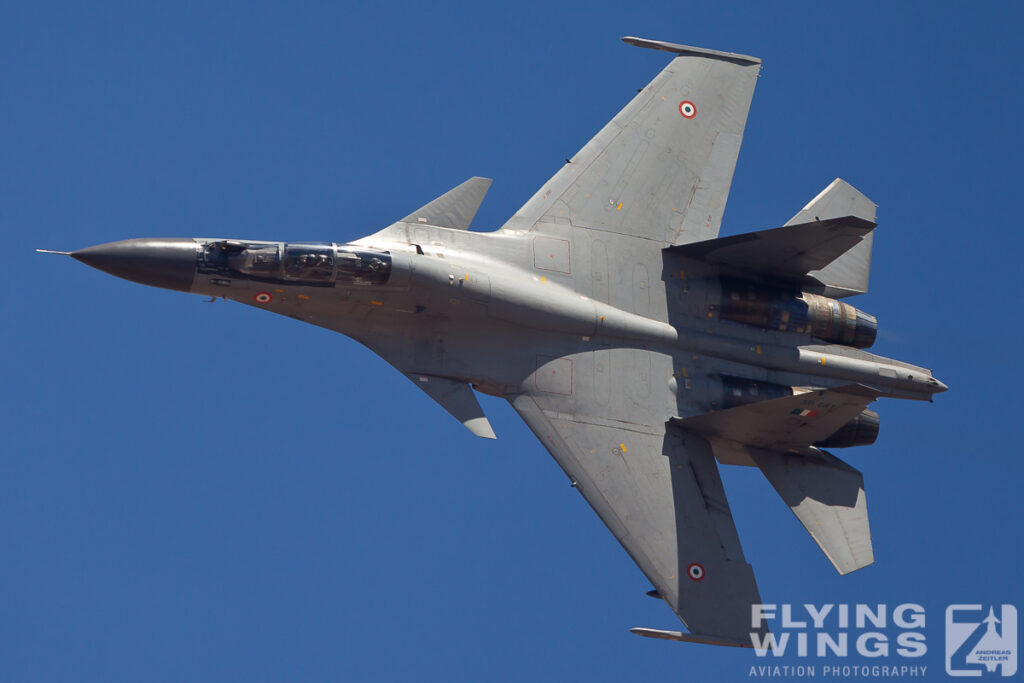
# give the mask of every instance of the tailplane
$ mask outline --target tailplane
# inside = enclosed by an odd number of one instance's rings
[[[867,292],[876,208],[868,198],[840,179],[836,179],[782,227],[666,247],[666,252],[716,265],[725,271],[741,277],[755,277],[798,285],[805,290],[833,298],[839,298]]]
[[[862,473],[819,447],[833,440],[834,446],[859,445],[855,442],[835,443],[834,439],[879,395],[875,390],[859,385],[848,385],[834,389],[810,391],[684,418],[673,418],[672,424],[708,437],[718,457],[739,446],[748,454],[751,461],[735,464],[754,464],[759,468],[839,573],[845,574],[870,564],[874,561]],[[877,416],[871,413],[875,418],[875,431],[860,439],[860,443],[871,443],[877,433]]]
[[[792,453],[762,452],[752,452],[752,458],[765,476],[839,573],[845,574],[873,563],[874,559],[862,473],[829,453],[821,451],[815,456]]]

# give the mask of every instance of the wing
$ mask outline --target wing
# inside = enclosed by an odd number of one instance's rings
[[[761,603],[752,568],[745,560],[713,454],[705,439],[671,426],[623,422],[587,414],[592,404],[588,392],[581,392],[577,398],[550,396],[528,386],[510,402],[666,601],[693,634],[707,639],[700,641],[750,646],[751,604]]]
[[[679,55],[524,205],[503,228],[527,231],[548,223],[568,222],[575,226],[649,239],[664,245],[708,239],[718,234],[760,64],[757,58],[634,38],[623,38],[629,44],[672,52]]]

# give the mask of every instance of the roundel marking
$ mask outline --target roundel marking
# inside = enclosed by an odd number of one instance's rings
[[[268,303],[272,301],[273,297],[269,292],[258,292],[254,297],[254,300],[259,303]]]
[[[690,101],[682,101],[679,105],[679,111],[682,116],[687,119],[692,119],[696,117],[697,109],[694,103]]]
[[[695,581],[701,581],[705,576],[705,571],[702,565],[698,563],[691,563],[687,568],[687,574],[689,578]]]

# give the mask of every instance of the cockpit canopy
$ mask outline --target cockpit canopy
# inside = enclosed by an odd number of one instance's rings
[[[356,286],[382,284],[389,280],[391,269],[390,253],[374,251],[352,245],[339,245],[331,243],[250,243],[231,240],[208,243],[201,253],[201,270],[213,270],[236,277],[242,276],[254,279],[325,285],[336,284]]]

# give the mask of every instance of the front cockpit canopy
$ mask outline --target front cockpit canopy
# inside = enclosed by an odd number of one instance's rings
[[[208,243],[200,256],[200,271],[217,271],[229,276],[260,280],[321,285],[361,286],[383,284],[389,280],[391,269],[391,257],[389,253],[369,250],[353,245],[339,245],[331,243],[254,243],[231,240]]]

